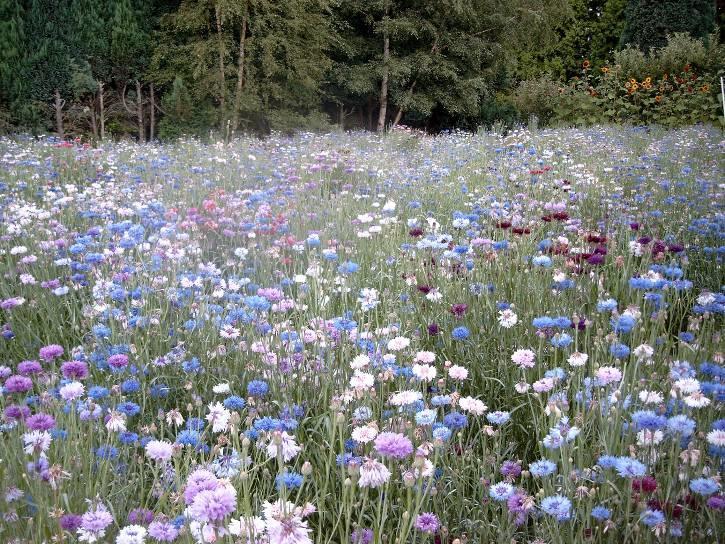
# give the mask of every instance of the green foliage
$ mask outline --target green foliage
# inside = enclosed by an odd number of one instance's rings
[[[621,39],[622,46],[629,44],[646,52],[654,48],[660,48],[666,45],[668,35],[676,33],[687,33],[696,38],[704,38],[714,31],[716,26],[716,16],[715,3],[711,0],[629,0],[626,11],[626,20]]]

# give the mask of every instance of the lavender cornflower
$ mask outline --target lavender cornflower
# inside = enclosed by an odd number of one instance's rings
[[[381,455],[401,459],[406,457],[413,453],[414,449],[411,441],[404,435],[399,433],[383,432],[376,437],[374,442],[376,451]]]

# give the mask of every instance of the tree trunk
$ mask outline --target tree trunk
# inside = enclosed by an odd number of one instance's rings
[[[145,139],[145,134],[143,118],[143,108],[142,87],[140,82],[137,78],[136,83],[136,90],[137,100],[136,107],[138,130],[138,139],[139,143],[144,143]]]
[[[384,30],[384,37],[383,68],[383,73],[381,87],[380,102],[380,106],[377,125],[377,131],[381,132],[385,130],[385,124],[388,100],[388,88],[389,66],[390,53],[389,50],[389,36],[387,30]]]
[[[65,103],[65,102],[61,97],[59,89],[55,89],[54,94],[55,99],[54,106],[55,110],[56,130],[57,134],[60,139],[64,139],[64,133],[63,118],[62,109]]]
[[[239,49],[238,69],[238,73],[234,106],[232,125],[232,129],[235,133],[238,128],[241,105],[242,92],[244,83],[245,41],[246,43],[247,19],[246,9],[242,21]]]
[[[402,104],[398,109],[395,117],[391,126],[393,127],[397,126],[401,119],[403,114],[403,109]],[[411,85],[407,92],[407,96],[411,96],[415,88],[417,80],[414,80]]]
[[[366,129],[373,131],[373,122],[374,104],[374,100],[372,96],[368,96],[367,112],[367,116]]]
[[[99,140],[98,125],[95,100],[91,100],[91,106],[89,109],[91,116],[91,125],[94,138],[94,143]]]
[[[398,123],[400,123],[400,120],[403,116],[403,106],[398,107],[398,113],[395,114],[395,119],[393,119],[393,122],[392,126],[398,126]],[[413,83],[408,90],[408,96],[412,95],[415,88],[415,81],[413,81]]]
[[[220,129],[224,130],[226,108],[224,62],[224,47],[222,29],[222,18],[221,9],[218,3],[215,6],[216,27],[218,42],[219,80],[219,96],[221,113],[220,120]]]
[[[156,109],[154,94],[154,84],[150,83],[149,87],[150,101],[151,108],[150,109],[150,117],[149,138],[152,143],[155,137],[155,107]]]
[[[99,109],[100,135],[100,140],[104,140],[105,136],[105,114],[104,107],[103,84],[101,81],[98,81]]]
[[[392,128],[393,127],[397,126],[401,119],[403,114],[403,109],[402,104],[398,109],[396,115],[392,124]],[[411,85],[406,94],[408,97],[412,97],[417,81],[415,78]],[[432,46],[431,51],[431,55],[437,52],[438,48],[437,44],[438,42],[437,36]]]

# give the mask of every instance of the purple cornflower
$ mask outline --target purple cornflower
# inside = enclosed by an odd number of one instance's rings
[[[108,359],[108,364],[113,368],[120,369],[126,367],[128,364],[128,356],[124,354],[113,354]]]
[[[706,504],[710,508],[717,511],[721,511],[725,510],[725,495],[714,495],[709,497]]]
[[[438,530],[439,526],[439,521],[436,515],[429,512],[418,514],[415,524],[415,527],[419,530],[424,533],[433,534]]]
[[[89,373],[87,364],[82,361],[75,361],[68,361],[62,364],[61,369],[64,378],[68,379],[79,380],[83,379],[87,377]]]
[[[515,524],[518,526],[523,524],[526,520],[529,511],[532,507],[532,502],[529,497],[522,490],[518,490],[507,499],[507,505],[509,512],[515,516]]]
[[[406,457],[413,453],[414,449],[411,441],[404,435],[399,433],[383,432],[378,435],[375,439],[375,450],[381,455],[401,459]]]
[[[61,516],[59,520],[60,527],[64,530],[71,532],[75,532],[76,529],[81,526],[82,516],[75,514],[66,514]]]
[[[21,297],[15,297],[6,299],[0,302],[0,308],[4,310],[10,310],[18,306],[22,305],[26,300]]]
[[[55,425],[55,421],[54,417],[48,414],[42,413],[37,413],[30,416],[25,419],[25,423],[28,428],[32,430],[44,431],[52,429]]]
[[[153,521],[154,515],[152,511],[144,508],[135,508],[130,511],[128,515],[128,521],[132,524],[147,525]]]
[[[56,358],[61,356],[64,352],[64,348],[59,345],[52,344],[47,346],[40,348],[39,353],[39,357],[44,361],[49,362]]]
[[[500,470],[502,475],[508,480],[512,480],[518,477],[521,473],[521,467],[519,463],[515,461],[508,460],[503,463]]]
[[[16,375],[12,375],[5,381],[4,386],[8,393],[24,393],[28,391],[33,388],[33,383],[31,379],[24,376]]]
[[[26,376],[42,372],[42,367],[38,361],[33,360],[29,360],[20,362],[17,367],[17,372],[22,375]]]
[[[374,534],[372,529],[366,528],[359,528],[354,530],[351,536],[351,544],[371,544],[373,540]]]
[[[5,408],[4,412],[4,416],[8,419],[21,420],[29,416],[31,412],[29,407],[22,405],[10,405]]]

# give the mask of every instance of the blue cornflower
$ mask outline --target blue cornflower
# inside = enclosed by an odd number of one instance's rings
[[[423,426],[427,426],[431,425],[436,421],[437,415],[436,410],[430,409],[426,409],[420,411],[415,414],[415,419],[417,424]]]
[[[269,390],[269,385],[265,381],[259,380],[252,380],[247,386],[247,391],[250,396],[257,397],[261,397],[267,394]]]
[[[353,413],[353,418],[360,421],[366,421],[372,417],[372,411],[369,407],[363,406],[355,409]]]
[[[139,391],[140,387],[140,382],[133,378],[131,378],[124,381],[121,385],[121,391],[125,394],[131,394]]]
[[[550,339],[551,345],[557,348],[564,348],[570,345],[573,341],[572,337],[566,333],[559,333],[555,335]]]
[[[610,324],[614,332],[618,334],[625,334],[631,332],[635,325],[636,321],[631,315],[623,314],[615,318],[611,317]]]
[[[531,262],[534,266],[548,268],[552,266],[552,261],[550,257],[544,255],[540,255],[533,258]]]
[[[199,432],[192,430],[183,430],[178,434],[176,439],[176,443],[184,445],[189,445],[195,447],[199,445],[201,441],[201,436]]]
[[[591,513],[592,517],[593,517],[599,521],[603,521],[609,519],[611,516],[611,511],[607,508],[601,505],[598,505],[592,509]]]
[[[134,416],[140,413],[141,409],[139,405],[132,402],[128,401],[120,404],[116,407],[116,410],[124,414],[128,417]]]
[[[444,416],[443,423],[449,428],[453,430],[465,428],[467,425],[468,421],[466,416],[458,412],[452,412]]]
[[[529,464],[529,470],[534,477],[545,477],[550,475],[556,472],[557,467],[556,463],[549,460],[543,459]]]
[[[445,426],[441,425],[433,429],[433,438],[445,442],[450,439],[452,433],[451,429]]]
[[[455,328],[452,332],[452,336],[455,340],[459,340],[459,341],[468,339],[470,336],[470,332],[468,328],[464,326],[460,326]]]
[[[451,404],[452,401],[450,396],[448,395],[436,395],[431,398],[431,404],[434,406],[442,406]]]
[[[347,261],[338,266],[338,273],[346,275],[353,274],[359,270],[359,265],[351,261]]]
[[[618,304],[616,300],[612,298],[608,298],[610,299],[602,300],[598,301],[596,307],[597,311],[601,313],[606,312],[610,312],[617,309]]]
[[[228,396],[223,402],[224,407],[229,410],[236,411],[242,410],[246,405],[246,401],[240,397],[235,395]]]
[[[265,416],[258,419],[254,421],[253,426],[255,430],[262,431],[268,431],[280,430],[283,426],[282,421],[278,419]]]
[[[720,488],[720,484],[711,478],[699,478],[689,481],[689,487],[693,492],[701,495],[706,496],[716,493]]]
[[[138,434],[128,431],[123,431],[118,434],[118,438],[121,443],[125,445],[132,444],[138,440],[139,436]]]
[[[275,479],[276,487],[279,491],[283,488],[290,490],[299,488],[302,485],[304,478],[301,474],[294,472],[287,472],[278,475]]]
[[[510,420],[510,413],[505,411],[496,411],[490,413],[486,416],[488,421],[493,424],[500,425],[504,424]]]
[[[541,510],[554,517],[559,521],[566,521],[570,519],[571,515],[571,501],[567,498],[561,495],[555,495],[544,498],[541,503]]]
[[[620,476],[627,478],[638,478],[644,476],[646,473],[646,465],[634,459],[627,457],[619,457],[614,465],[617,472]]]
[[[644,429],[654,431],[663,428],[667,423],[667,417],[657,414],[653,411],[649,410],[641,410],[633,413],[631,416],[632,421],[637,431]]]
[[[512,496],[515,491],[513,486],[510,484],[505,482],[501,482],[496,484],[492,486],[489,491],[489,496],[494,500],[500,502],[506,501],[510,497]]]
[[[610,354],[614,357],[618,359],[622,359],[628,357],[630,353],[630,349],[627,345],[620,343],[615,343],[610,346]]]
[[[99,386],[93,386],[88,389],[88,396],[95,400],[99,400],[108,396],[110,392],[107,388]]]
[[[188,429],[197,431],[201,431],[205,428],[205,423],[203,418],[192,417],[187,420],[185,427]]]
[[[97,448],[95,452],[96,456],[103,459],[114,459],[118,457],[119,453],[118,449],[112,446],[108,445],[104,445]]]
[[[690,436],[694,433],[696,426],[696,422],[683,414],[670,417],[667,421],[667,430],[674,434],[679,434],[686,438]]]
[[[640,516],[640,521],[645,525],[649,527],[653,527],[665,522],[665,517],[663,513],[659,510],[655,510],[647,509]]]

